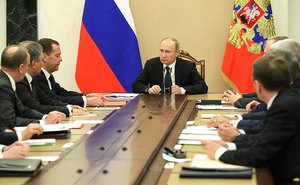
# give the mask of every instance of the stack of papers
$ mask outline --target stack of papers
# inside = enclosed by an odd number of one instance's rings
[[[218,132],[216,128],[208,128],[205,126],[187,126],[184,130],[183,128],[181,135],[180,133],[178,144],[187,145],[201,145],[201,140],[221,140],[221,139],[218,134]]]

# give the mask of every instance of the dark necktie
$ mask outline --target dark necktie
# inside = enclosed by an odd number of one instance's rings
[[[52,89],[53,90],[55,82],[53,75],[51,74],[49,78],[50,83],[51,85],[50,89]]]
[[[36,87],[34,82],[33,79],[30,83],[31,85],[31,89],[32,91],[31,92],[34,98],[37,99],[36,91]]]
[[[170,69],[167,65],[165,68],[166,71],[164,81],[164,91],[167,92],[171,92],[172,81],[171,78]]]

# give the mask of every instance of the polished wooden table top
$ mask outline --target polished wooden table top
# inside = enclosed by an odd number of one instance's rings
[[[244,113],[245,111],[240,109],[236,110],[203,110],[199,111],[195,109],[195,100],[204,99],[220,99],[221,94],[208,94],[204,95],[180,96],[167,97],[163,95],[159,96],[155,95],[142,95],[127,104],[124,108],[115,111],[110,118],[105,121],[103,125],[87,124],[81,129],[72,129],[71,138],[59,140],[53,145],[49,146],[31,147],[29,156],[55,156],[60,155],[60,159],[49,164],[45,163],[46,167],[39,175],[31,179],[27,184],[134,184],[185,184],[190,185],[195,184],[242,185],[252,185],[256,184],[256,179],[254,175],[252,179],[183,179],[178,177],[182,166],[189,166],[191,163],[186,163],[176,164],[173,169],[164,169],[165,162],[161,156],[163,146],[167,146],[171,148],[176,144],[178,137],[185,125],[186,121],[193,120],[199,125],[203,125],[207,120],[201,119],[201,114],[213,114]],[[94,117],[74,118],[68,118],[65,123],[80,119],[84,120],[89,119],[102,119],[112,111],[97,111],[92,108],[88,108],[90,112],[98,115]],[[14,177],[8,178],[0,178],[0,184],[23,184],[31,178],[21,177]],[[183,149],[187,151],[188,158],[192,158],[196,154],[203,153],[202,147],[193,145],[184,145]],[[67,143],[74,143],[73,147],[66,149],[61,147]],[[95,131],[91,134],[85,134],[91,129]]]

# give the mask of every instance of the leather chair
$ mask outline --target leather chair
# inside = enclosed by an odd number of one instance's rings
[[[178,57],[182,58],[189,61],[194,62],[196,65],[197,70],[202,78],[205,79],[205,60],[198,60],[193,57],[187,52],[183,50],[179,50],[179,54]]]

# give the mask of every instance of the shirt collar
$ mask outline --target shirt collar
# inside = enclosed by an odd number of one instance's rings
[[[51,75],[48,71],[43,68],[40,69],[44,72],[44,73],[46,77],[46,79],[49,79],[50,75]]]
[[[3,70],[2,70],[8,77],[12,86],[13,90],[16,91],[16,82],[14,80],[8,73]]]
[[[175,71],[176,59],[175,60],[172,64],[169,65],[163,64],[163,68],[165,68],[167,66],[172,69],[172,72]]]
[[[28,82],[29,82],[29,85],[32,81],[32,77],[27,73],[26,72],[25,77],[26,77]]]
[[[267,105],[267,110],[270,108],[273,103],[274,100],[278,94],[277,92],[276,94],[274,94],[268,102]]]

